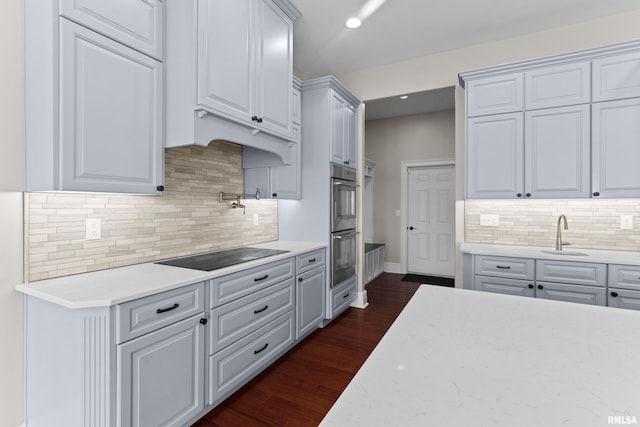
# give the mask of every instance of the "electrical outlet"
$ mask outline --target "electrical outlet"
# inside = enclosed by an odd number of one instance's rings
[[[97,240],[101,239],[101,219],[86,219],[86,233],[85,240]]]
[[[631,215],[623,215],[621,216],[620,217],[620,229],[630,230],[633,229],[633,216]]]
[[[495,227],[499,226],[499,215],[497,214],[481,214],[480,217],[480,225],[483,226],[490,226]]]

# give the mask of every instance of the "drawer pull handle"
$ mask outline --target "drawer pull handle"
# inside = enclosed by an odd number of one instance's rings
[[[268,345],[268,343],[265,343],[265,344],[261,349],[257,350],[254,351],[254,355],[256,355],[262,352],[267,349]]]
[[[255,283],[256,282],[264,280],[268,278],[269,276],[270,275],[266,274],[262,277],[258,278],[254,278]]]
[[[267,305],[265,305],[262,309],[256,310],[254,310],[254,314],[258,314],[267,310],[269,306]]]
[[[308,262],[311,263],[316,262],[316,258],[312,258],[311,260],[310,258]]]
[[[180,304],[176,303],[172,306],[167,308],[158,308],[156,311],[157,314],[159,314],[171,311],[176,309],[180,306],[178,305]]]
[[[509,269],[512,267],[508,266],[503,266],[497,265],[496,268],[501,269]]]
[[[348,294],[343,295],[343,299],[345,299],[349,297],[350,295],[350,293],[346,293]]]

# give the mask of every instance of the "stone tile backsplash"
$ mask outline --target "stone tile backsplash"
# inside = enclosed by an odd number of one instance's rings
[[[562,230],[563,241],[571,242],[571,247],[612,250],[640,251],[640,199],[573,199],[569,200],[466,200],[465,205],[465,242],[554,247],[555,242],[557,218],[564,213],[568,220],[569,230]],[[480,226],[480,214],[499,214],[499,227]],[[633,216],[633,229],[620,229],[622,215]]]
[[[243,193],[242,147],[238,145],[221,141],[214,141],[208,147],[192,146],[167,149],[165,161],[165,194],[160,196],[72,193],[25,193],[25,279],[32,281],[140,263],[274,240],[278,238],[277,202],[268,200],[246,200],[246,214],[240,209],[231,209],[231,201],[219,202],[219,192]],[[85,220],[91,218],[100,218],[102,239],[93,241],[85,241]],[[258,225],[254,225],[255,213],[258,217]]]

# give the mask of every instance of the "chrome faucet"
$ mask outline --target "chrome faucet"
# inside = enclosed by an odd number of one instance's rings
[[[555,246],[555,250],[558,251],[562,251],[562,247],[563,245],[567,245],[570,243],[563,243],[562,240],[561,232],[561,228],[560,224],[562,219],[564,222],[564,229],[566,230],[568,229],[568,225],[566,217],[564,214],[561,214],[558,219],[557,224],[557,233]]]

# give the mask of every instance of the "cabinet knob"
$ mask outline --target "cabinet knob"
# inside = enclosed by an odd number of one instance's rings
[[[157,191],[161,191],[161,192],[165,190],[165,187],[163,185],[159,185],[158,187],[157,185]]]
[[[538,284],[537,287],[540,291],[541,290],[544,288],[543,285]]]
[[[618,293],[614,291],[613,290],[610,294],[611,297],[617,297],[618,295]]]
[[[298,280],[298,282],[303,282],[303,278],[301,277],[299,277]]]
[[[516,197],[517,196],[519,198],[523,197],[522,196],[522,193],[517,193]]]
[[[526,197],[531,197],[531,193],[526,193]]]
[[[534,285],[532,284],[528,284],[528,288],[531,289],[535,288],[534,287]]]
[[[273,198],[277,197],[277,193],[272,193],[272,197],[275,197]]]
[[[258,117],[254,115],[254,116],[251,117],[252,121],[258,122],[256,121],[258,121]]]
[[[601,194],[598,192],[594,192],[593,195],[595,197],[597,197]]]
[[[202,318],[201,317],[200,322],[202,325],[206,325],[208,323],[208,319],[206,318]]]

